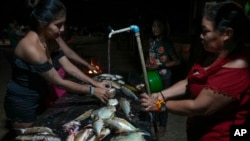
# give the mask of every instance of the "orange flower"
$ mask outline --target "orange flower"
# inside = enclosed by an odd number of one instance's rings
[[[162,104],[166,104],[165,103],[163,99],[159,99],[156,103],[156,111],[159,112],[161,111]]]

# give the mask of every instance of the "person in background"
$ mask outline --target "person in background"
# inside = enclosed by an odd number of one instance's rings
[[[158,93],[154,93],[150,96],[145,93],[141,94],[141,104],[146,111],[162,111],[166,110],[177,115],[188,116],[186,128],[188,141],[230,141],[230,127],[244,125],[249,114],[250,104],[250,84],[249,61],[249,53],[244,45],[248,37],[250,22],[241,6],[234,2],[220,2],[210,6],[204,13],[202,20],[202,32],[200,36],[204,49],[204,53],[198,61],[193,65],[186,78],[176,83],[170,87]],[[187,98],[177,100],[173,98],[184,94]]]
[[[60,49],[60,45],[57,40],[60,35],[64,30],[64,25],[66,18],[66,8],[60,0],[46,0],[40,1],[28,0],[29,5],[34,8],[31,12],[29,25],[30,29],[24,37],[18,43],[14,51],[14,59],[12,65],[12,79],[9,81],[4,101],[4,105],[5,113],[13,128],[24,128],[32,126],[38,115],[44,111],[44,97],[46,97],[48,93],[48,83],[52,83],[52,84],[65,89],[68,91],[79,94],[87,95],[92,95],[105,104],[109,98],[108,88],[110,83],[106,82],[99,82],[94,80],[83,73],[76,66],[72,64]],[[59,65],[70,75],[81,81],[89,83],[85,85],[68,80],[62,78],[55,69]]]
[[[165,88],[169,87],[171,83],[171,79],[172,75],[171,68],[175,66],[179,65],[180,62],[172,42],[169,38],[168,36],[170,31],[170,28],[168,23],[165,19],[161,18],[155,18],[157,19],[153,20],[152,27],[152,38],[148,41],[150,42],[149,55],[147,60],[146,61],[146,66],[148,70],[158,70],[160,75],[161,75],[162,81]]]
[[[151,28],[153,37],[150,40],[149,56],[148,57],[146,61],[146,66],[147,70],[154,70],[158,71],[161,77],[162,83],[164,88],[168,88],[169,87],[171,83],[172,75],[171,68],[175,66],[179,65],[179,60],[177,56],[176,52],[171,40],[168,37],[170,28],[169,25],[165,19],[161,18],[156,18],[155,20],[154,18]],[[164,135],[166,131],[168,113],[167,112],[163,112],[161,113],[156,115],[159,121],[158,136],[160,137],[164,136]]]

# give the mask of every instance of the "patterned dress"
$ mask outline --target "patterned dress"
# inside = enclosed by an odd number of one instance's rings
[[[174,48],[171,42],[166,39],[161,39],[163,40],[156,40],[152,41],[149,51],[149,56],[152,62],[153,62],[159,66],[159,68],[158,70],[162,80],[164,87],[165,88],[169,87],[171,83],[171,79],[172,75],[171,69],[166,67],[165,64],[172,60],[171,55],[175,53]]]

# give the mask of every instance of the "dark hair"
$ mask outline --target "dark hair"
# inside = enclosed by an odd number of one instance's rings
[[[158,23],[162,24],[163,28],[163,34],[164,38],[168,38],[168,37],[170,33],[170,26],[168,22],[167,18],[163,17],[155,17],[152,21],[151,28],[155,21],[156,22],[160,22]]]
[[[234,2],[219,2],[221,3],[216,3],[213,5],[212,5],[205,11],[204,16],[209,20],[213,22],[215,28],[220,31],[222,32],[226,30],[224,29],[231,28],[233,29],[233,40],[238,42],[243,40],[249,32],[249,23],[250,23],[248,18],[244,11],[244,9],[238,4]]]
[[[53,21],[61,17],[66,15],[66,9],[63,3],[59,0],[27,0],[27,5],[33,9],[30,15],[30,28],[33,30],[37,31],[39,26],[40,25],[47,25]]]

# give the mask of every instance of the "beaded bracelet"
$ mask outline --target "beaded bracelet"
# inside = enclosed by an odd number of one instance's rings
[[[166,101],[166,100],[161,90],[160,93],[164,101],[165,103]]]

